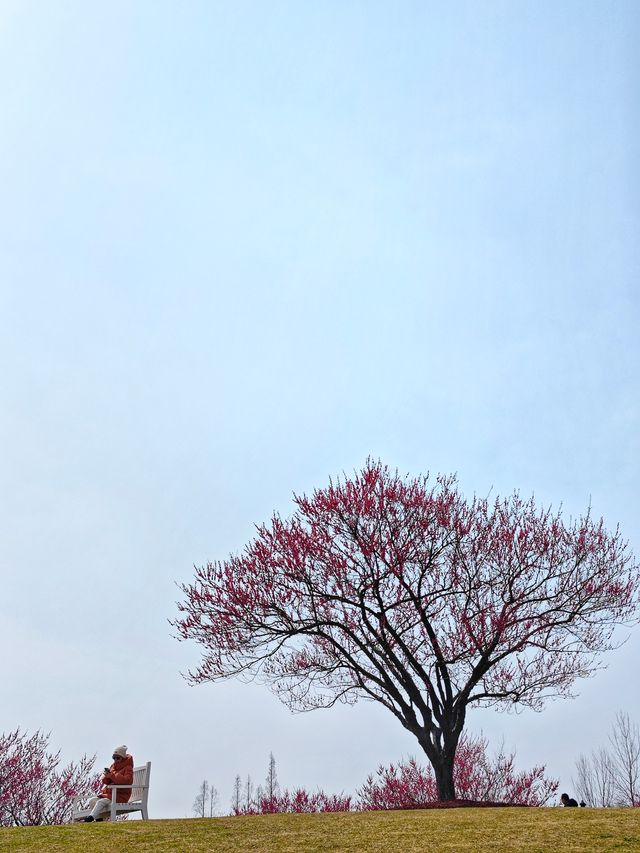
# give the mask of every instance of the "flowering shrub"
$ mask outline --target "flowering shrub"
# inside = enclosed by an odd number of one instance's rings
[[[351,796],[329,795],[321,790],[311,793],[301,787],[290,793],[286,788],[282,795],[275,795],[271,797],[264,797],[249,806],[242,806],[234,809],[234,815],[247,815],[281,813],[306,813],[329,812],[342,812],[351,810]]]
[[[535,767],[527,771],[516,771],[515,766],[515,753],[506,754],[501,748],[493,757],[488,754],[488,741],[484,736],[463,735],[459,743],[454,764],[454,780],[458,798],[445,801],[440,800],[432,768],[421,765],[414,758],[386,767],[381,765],[357,792],[357,799],[342,795],[329,795],[321,790],[312,794],[303,788],[270,797],[261,797],[247,805],[234,807],[233,813],[237,815],[358,811],[419,808],[450,808],[462,806],[541,806],[546,804],[558,789],[558,781],[544,776],[544,766]]]
[[[454,781],[459,800],[449,802],[451,805],[463,800],[476,804],[504,804],[538,806],[545,805],[558,789],[558,781],[544,777],[544,766],[535,767],[528,771],[515,771],[515,753],[507,755],[501,749],[493,758],[488,755],[488,743],[484,736],[463,735],[459,743],[454,764]],[[425,807],[438,799],[436,783],[432,769],[419,764],[414,757],[405,762],[378,768],[375,775],[370,775],[364,785],[358,790],[359,807],[364,810]]]
[[[89,758],[85,755],[78,762],[59,769],[60,753],[48,752],[49,736],[38,731],[29,737],[18,729],[8,734],[0,734],[0,827],[61,824],[70,821],[72,804],[76,796],[87,797],[99,789],[99,776],[92,773],[95,757]]]

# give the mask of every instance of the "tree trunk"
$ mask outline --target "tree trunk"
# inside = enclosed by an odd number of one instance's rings
[[[444,716],[441,722],[443,726],[440,730],[434,729],[434,737],[430,736],[430,732],[425,727],[416,735],[433,769],[437,790],[438,802],[456,800],[456,795],[454,779],[454,765],[457,748],[464,722],[464,718],[458,719],[456,728],[447,725],[448,721]]]
[[[439,801],[448,801],[456,799],[456,795],[453,774],[453,757],[443,756],[439,762],[433,765]]]
[[[430,720],[430,725],[416,726],[414,720],[410,721],[414,724],[404,726],[415,735],[432,767],[436,784],[438,802],[456,800],[456,793],[454,779],[454,765],[458,744],[463,731],[465,719],[465,707],[457,708],[453,702],[449,706],[441,708],[436,721]]]

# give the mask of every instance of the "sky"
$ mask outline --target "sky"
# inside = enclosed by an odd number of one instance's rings
[[[169,621],[195,566],[241,551],[257,524],[292,510],[292,494],[309,492],[374,457],[408,474],[456,472],[465,494],[506,494],[516,488],[575,517],[589,505],[640,554],[639,245],[640,6],[626,0],[435,2],[217,2],[0,0],[0,616],[0,731],[44,729],[66,761],[96,752],[100,768],[118,744],[127,744],[137,763],[152,762],[151,817],[188,817],[202,778],[215,785],[227,812],[235,774],[263,781],[272,751],[281,786],[353,792],[376,767],[419,752],[417,743],[387,711],[368,703],[293,716],[264,686],[234,682],[190,687],[181,675],[201,658],[197,646],[176,641]],[[569,790],[577,756],[603,743],[617,709],[638,716],[640,627],[619,633],[624,646],[606,657],[607,670],[576,685],[577,698],[549,703],[543,713],[470,712],[467,727],[515,750],[520,768],[541,764]]]

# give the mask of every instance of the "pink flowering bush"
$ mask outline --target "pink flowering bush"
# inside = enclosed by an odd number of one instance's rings
[[[89,758],[85,755],[79,761],[60,768],[60,752],[54,753],[49,752],[49,735],[38,731],[29,737],[18,729],[8,734],[0,734],[0,827],[62,824],[70,820],[73,800],[78,796],[87,797],[99,789],[99,775],[92,773],[95,757]]]
[[[234,809],[234,815],[247,815],[281,813],[300,813],[341,812],[350,811],[352,798],[348,796],[338,795],[328,795],[324,791],[308,792],[303,788],[299,788],[290,793],[287,789],[280,795],[275,795],[271,797],[264,797],[249,806],[242,806]]]
[[[457,800],[452,802],[467,801],[478,805],[485,804],[543,806],[558,790],[558,781],[544,776],[544,765],[526,771],[516,771],[515,766],[515,753],[505,754],[501,749],[493,758],[488,755],[488,743],[485,737],[463,734],[459,743],[454,764],[454,778]],[[438,800],[436,782],[432,770],[418,763],[414,757],[405,762],[378,768],[375,775],[370,775],[358,793],[360,809],[367,810],[426,807]]]
[[[515,767],[515,753],[506,754],[501,748],[493,757],[488,754],[488,740],[482,735],[463,735],[459,743],[454,764],[454,781],[458,795],[456,799],[445,801],[439,800],[436,782],[431,768],[420,765],[414,758],[384,767],[380,765],[357,792],[357,799],[343,795],[329,795],[321,790],[311,793],[302,788],[269,797],[261,797],[247,805],[234,807],[233,813],[237,815],[358,811],[420,808],[449,808],[461,806],[543,806],[557,793],[558,781],[545,776],[545,766],[538,766],[526,771],[517,771]]]

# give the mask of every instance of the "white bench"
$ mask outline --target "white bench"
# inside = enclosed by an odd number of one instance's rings
[[[120,789],[131,789],[131,795],[129,801],[125,803],[117,803],[115,793],[112,800],[108,819],[114,821],[119,814],[127,814],[140,811],[143,819],[148,819],[148,812],[147,808],[151,762],[146,762],[148,764],[133,768],[133,785],[110,785],[111,790],[115,792]],[[80,799],[75,799],[73,806],[71,822],[82,821],[91,814],[91,809],[83,808]]]

